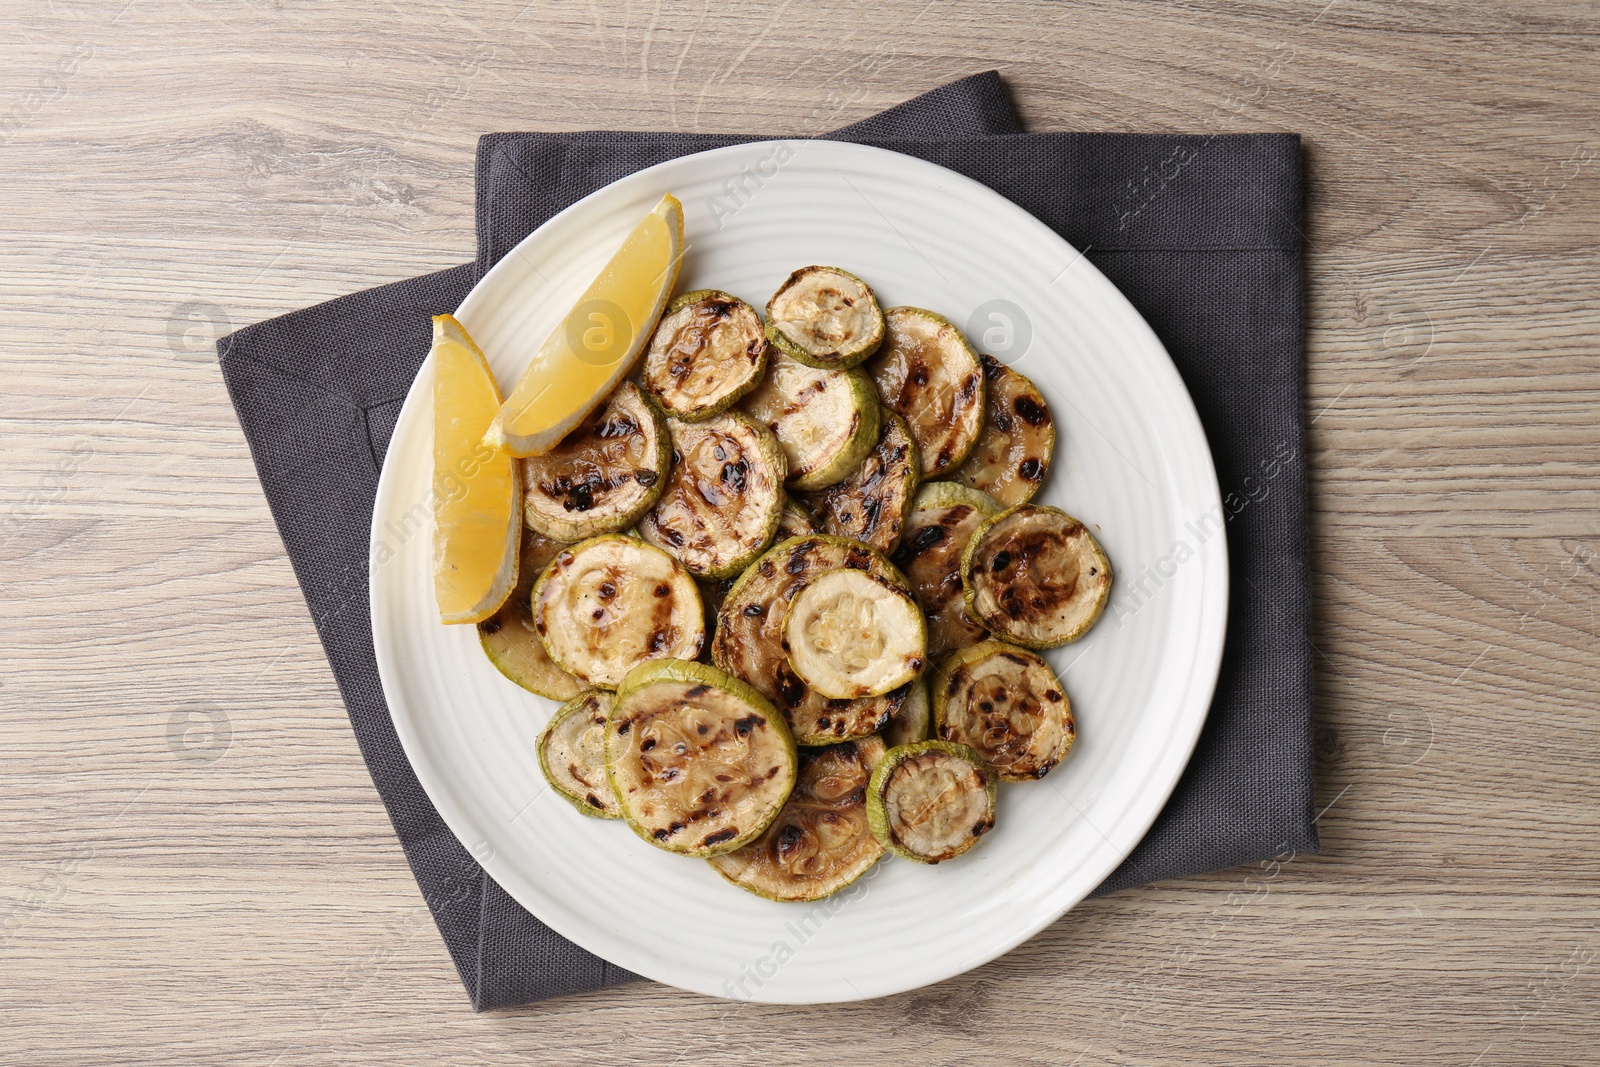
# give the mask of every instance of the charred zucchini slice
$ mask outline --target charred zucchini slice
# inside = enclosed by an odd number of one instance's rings
[[[541,770],[552,788],[584,814],[605,819],[620,819],[620,810],[606,774],[604,737],[613,695],[601,690],[590,690],[566,703],[552,717],[538,737],[537,750]]]
[[[795,537],[817,534],[820,530],[814,517],[805,507],[792,500],[787,500],[779,521],[777,536],[779,540]]]
[[[927,680],[925,675],[913,682],[906,700],[882,732],[884,743],[890,747],[898,747],[928,739],[931,723],[931,705],[928,694]]]
[[[760,837],[737,850],[711,858],[709,864],[728,881],[764,898],[785,902],[805,902],[825,898],[851,884],[880,859],[884,850],[867,825],[865,795],[872,771],[884,754],[884,743],[875,736],[801,752],[795,788],[777,817]]]
[[[967,459],[950,476],[953,480],[987,494],[1004,507],[1012,507],[1033,499],[1051,464],[1055,443],[1055,431],[1050,411],[1042,395],[1029,379],[988,355],[981,356],[986,380],[986,416],[983,430]]]
[[[874,771],[867,792],[868,825],[881,843],[895,854],[914,861],[934,864],[963,854],[995,825],[996,775],[969,746],[934,740],[890,749]]]
[[[963,586],[969,612],[990,631],[1017,644],[1032,648],[1052,648],[1074,641],[1085,634],[1102,613],[1110,596],[1112,568],[1099,544],[1084,524],[1056,508],[1024,503],[984,522],[971,536],[963,557]]]
[[[642,839],[665,850],[688,856],[707,857],[736,849],[759,836],[774,819],[791,793],[797,774],[797,749],[783,718],[761,694],[737,679],[705,664],[666,660],[644,664],[628,674],[617,693],[605,731],[605,767],[623,818]]]
[[[532,600],[535,625],[552,660],[590,687],[614,690],[629,670],[648,660],[662,658],[692,659],[698,655],[706,635],[703,608],[693,577],[672,556],[637,539],[623,535],[605,535],[557,552],[534,587]]]
[[[817,576],[791,601],[783,631],[790,665],[801,680],[827,698],[852,699],[882,695],[910,683],[921,671],[926,659],[926,631],[922,615],[905,584],[849,567]]]
[[[996,772],[1002,780],[1017,782],[1041,778],[1067,755],[1075,740],[1075,725],[1069,699],[1048,663],[1036,653],[993,639],[955,653],[940,663],[932,681],[935,733],[938,738],[971,746]]]
[[[613,394],[548,453],[523,460],[524,486],[524,519],[527,526],[554,540],[570,542],[627,529],[652,507],[662,492],[670,463],[670,450],[665,419],[632,382],[623,382]]]
[[[928,653],[931,658],[979,642],[985,635],[984,627],[969,614],[962,589],[961,559],[970,536],[982,522],[1002,510],[984,494],[950,482],[930,482],[919,488],[901,543],[892,558],[908,578],[925,613],[928,625]]]
[[[824,745],[869,735],[884,727],[909,694],[909,686],[881,696],[856,699],[827,698],[804,684],[789,665],[783,643],[784,624],[790,603],[816,576],[845,567],[892,579],[899,577],[883,557],[867,545],[840,538],[817,535],[783,541],[758,558],[735,583],[723,603],[712,644],[712,657],[717,666],[747,681],[774,702],[786,715],[796,739],[803,745]]]
[[[643,539],[677,557],[694,575],[716,578],[737,574],[767,547],[778,527],[784,504],[784,460],[777,441],[767,429],[742,412],[727,412],[700,422],[669,421],[674,463],[664,493],[638,526]]]
[[[857,467],[876,442],[880,431],[878,391],[864,370],[836,371],[817,370],[778,353],[772,356],[764,381],[743,401],[743,408],[772,431],[785,451],[790,487],[804,490],[821,489],[842,479]]]
[[[696,421],[721,413],[756,386],[765,371],[768,347],[760,317],[750,305],[724,292],[710,289],[688,292],[670,302],[644,355],[641,381],[653,400],[670,416],[685,421]]]
[[[560,668],[551,660],[538,634],[532,614],[531,597],[533,586],[548,563],[563,546],[525,527],[522,537],[518,584],[509,598],[494,616],[478,624],[480,643],[491,662],[509,680],[530,691],[553,700],[567,701],[578,695],[585,688],[577,679]]]
[[[843,480],[819,492],[804,496],[826,534],[858,539],[886,553],[897,546],[918,484],[919,470],[916,444],[903,417],[884,408],[880,412],[882,427],[879,439],[864,461]]]
[[[844,369],[856,366],[876,351],[885,334],[884,316],[870,288],[858,277],[833,266],[808,266],[792,273],[768,302],[766,334],[769,341],[788,356],[818,369]]]
[[[904,416],[917,443],[923,478],[933,478],[962,464],[977,441],[984,422],[984,372],[977,355],[960,331],[944,317],[917,307],[895,307],[885,312],[886,333],[884,342],[867,366],[885,406]]]

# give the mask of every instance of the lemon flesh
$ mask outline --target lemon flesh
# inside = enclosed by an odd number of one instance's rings
[[[435,593],[442,623],[476,623],[496,613],[516,585],[521,534],[521,482],[517,465],[508,453],[487,446],[482,439],[503,399],[484,355],[453,315],[435,315],[431,361],[433,372],[434,430],[434,469],[433,486]]]
[[[683,215],[681,203],[669,193],[631,231],[622,246],[532,358],[524,374],[490,425],[486,441],[519,457],[541,455],[553,448],[630,372],[651,337],[676,282],[683,251]]]

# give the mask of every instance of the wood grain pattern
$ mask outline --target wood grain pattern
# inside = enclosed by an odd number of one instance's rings
[[[0,403],[0,699],[0,1001],[8,1053],[27,1063],[815,1063],[1042,1064],[1540,1064],[1591,1062],[1600,1032],[1600,724],[1600,482],[1600,297],[1599,12],[1591,5],[1224,1],[1194,6],[885,0],[868,20],[843,0],[688,10],[610,0],[349,5],[61,1],[9,10],[0,88],[0,176],[9,194],[0,259],[5,402]],[[473,143],[482,130],[609,128],[815,132],[850,121],[957,75],[1001,68],[1031,129],[1303,132],[1310,172],[1308,365],[1324,852],[1093,900],[1002,960],[931,989],[859,1006],[783,1010],[711,1001],[648,984],[482,1017],[472,1015],[366,775],[208,349],[217,332],[339,294],[470,258]]]

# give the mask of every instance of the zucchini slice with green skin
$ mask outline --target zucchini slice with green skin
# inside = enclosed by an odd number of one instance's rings
[[[509,680],[536,694],[557,701],[571,700],[586,688],[579,680],[556,665],[550,658],[538,634],[532,614],[531,595],[535,583],[546,566],[564,545],[524,527],[522,538],[518,583],[510,597],[494,616],[477,624],[481,645],[492,664]]]
[[[1082,522],[1053,507],[1023,504],[984,522],[972,535],[963,556],[962,572],[967,608],[975,618],[997,636],[1030,648],[1053,648],[1081,638],[1099,618],[1109,600],[1113,570],[1099,543]]]
[[[782,715],[757,690],[713,667],[674,659],[646,663],[628,674],[617,693],[605,730],[605,768],[622,816],[639,837],[664,850],[687,856],[706,857],[735,850],[761,835],[783,807],[797,779],[797,749]]]
[[[785,464],[778,442],[764,426],[742,412],[727,412],[693,424],[669,419],[674,464],[664,492],[638,528],[643,539],[679,559],[696,576],[718,578],[737,574],[770,544],[783,513]]]
[[[881,733],[884,743],[890,747],[897,747],[922,741],[928,739],[931,723],[931,703],[929,699],[926,675],[913,682],[909,693],[904,703]]]
[[[877,736],[801,751],[795,788],[777,817],[760,837],[737,850],[707,860],[724,879],[761,897],[780,902],[808,902],[828,897],[851,884],[874,865],[885,851],[867,825],[865,795],[872,771],[884,754],[885,746]]]
[[[792,273],[768,302],[766,333],[769,342],[790,357],[818,369],[846,369],[857,365],[875,353],[885,335],[884,316],[872,291],[861,279],[834,266],[808,266]]]
[[[934,478],[960,465],[968,457],[984,425],[984,370],[977,355],[960,331],[941,315],[916,307],[895,307],[885,312],[886,330],[885,341],[867,366],[885,406],[905,417],[917,442],[923,478]]]
[[[757,385],[765,372],[768,347],[760,317],[750,305],[722,291],[706,289],[683,294],[669,304],[644,355],[641,382],[651,397],[669,416],[685,421],[699,421],[726,410]]]
[[[961,559],[969,538],[982,522],[1003,510],[982,493],[950,482],[930,482],[919,489],[900,544],[892,558],[911,583],[928,621],[928,656],[936,658],[947,652],[979,642],[987,635],[985,629],[968,611],[962,586]]]
[[[523,460],[525,525],[554,540],[569,542],[628,529],[655,504],[663,489],[669,469],[671,453],[665,418],[632,382],[622,382],[604,405],[598,407],[548,453]]]
[[[539,734],[537,751],[541,769],[546,779],[555,791],[585,815],[605,819],[618,819],[621,814],[605,769],[605,731],[614,695],[602,690],[590,690],[562,705]]]
[[[612,534],[588,540],[557,552],[535,585],[532,598],[535,626],[552,660],[589,687],[614,690],[629,670],[646,661],[659,658],[694,659],[706,640],[703,607],[695,581],[674,557],[631,536]]]
[[[971,747],[933,739],[889,750],[872,774],[867,793],[867,810],[870,830],[887,849],[904,858],[931,865],[962,855],[995,826],[996,774]]]
[[[792,670],[811,688],[828,698],[853,699],[882,695],[912,682],[920,673],[926,661],[926,626],[907,585],[849,567],[817,576],[791,601],[784,626],[784,643]]]
[[[940,739],[970,745],[1004,781],[1021,782],[1041,778],[1067,755],[1075,741],[1075,723],[1069,699],[1049,664],[1036,653],[1005,642],[991,640],[956,652],[939,664],[932,681],[935,733]]]
[[[820,529],[813,515],[802,505],[792,500],[786,500],[785,506],[779,521],[777,536],[778,540],[821,533]]]
[[[862,541],[888,554],[899,542],[919,480],[919,461],[915,442],[903,417],[884,408],[880,413],[882,428],[878,441],[859,466],[844,479],[826,489],[803,496],[826,533]]]
[[[1056,442],[1054,423],[1043,396],[1029,379],[986,354],[981,357],[987,382],[986,416],[982,433],[965,461],[950,474],[951,479],[987,494],[1003,507],[1012,507],[1030,501],[1037,492],[1050,467]]]
[[[799,744],[825,745],[870,735],[887,724],[909,694],[909,685],[881,696],[854,699],[827,698],[806,685],[791,669],[784,646],[784,625],[790,603],[816,576],[846,567],[904,582],[887,560],[869,546],[842,538],[817,535],[782,541],[753,563],[735,583],[722,604],[712,645],[712,657],[717,666],[756,687],[783,711]]]
[[[790,488],[809,490],[824,488],[844,478],[858,466],[877,441],[880,430],[880,407],[877,389],[864,370],[836,371],[818,370],[774,352],[762,383],[744,399],[742,408],[773,431],[785,453]]]

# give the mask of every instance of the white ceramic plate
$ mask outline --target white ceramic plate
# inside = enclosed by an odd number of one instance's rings
[[[545,924],[592,952],[641,975],[709,995],[785,1003],[838,1002],[893,994],[945,979],[997,957],[1057,919],[1101,882],[1141,839],[1179,779],[1207,713],[1220,660],[1226,620],[1227,562],[1219,493],[1206,440],[1188,394],[1162,345],[1126,299],[1074,249],[1013,203],[961,175],[905,155],[837,142],[752,143],[681,158],[632,175],[578,202],[531,235],[482,279],[457,312],[507,387],[641,216],[668,190],[685,204],[687,249],[678,289],[721,287],[760,306],[794,267],[837,264],[869,281],[884,305],[920,305],[944,314],[1034,380],[1049,402],[1059,428],[1055,465],[1039,498],[1093,524],[1118,574],[1109,610],[1087,638],[1049,655],[1073,701],[1080,737],[1070,757],[1041,782],[1002,787],[996,831],[963,858],[932,868],[888,858],[844,894],[809,906],[766,902],[727,884],[705,864],[652,849],[618,823],[585,818],[547,788],[536,763],[535,738],[554,706],[506,681],[483,656],[474,627],[438,623],[431,584],[431,375],[425,366],[403,407],[383,468],[372,525],[371,608],[377,659],[394,724],[418,777],[447,824],[498,883]]]

